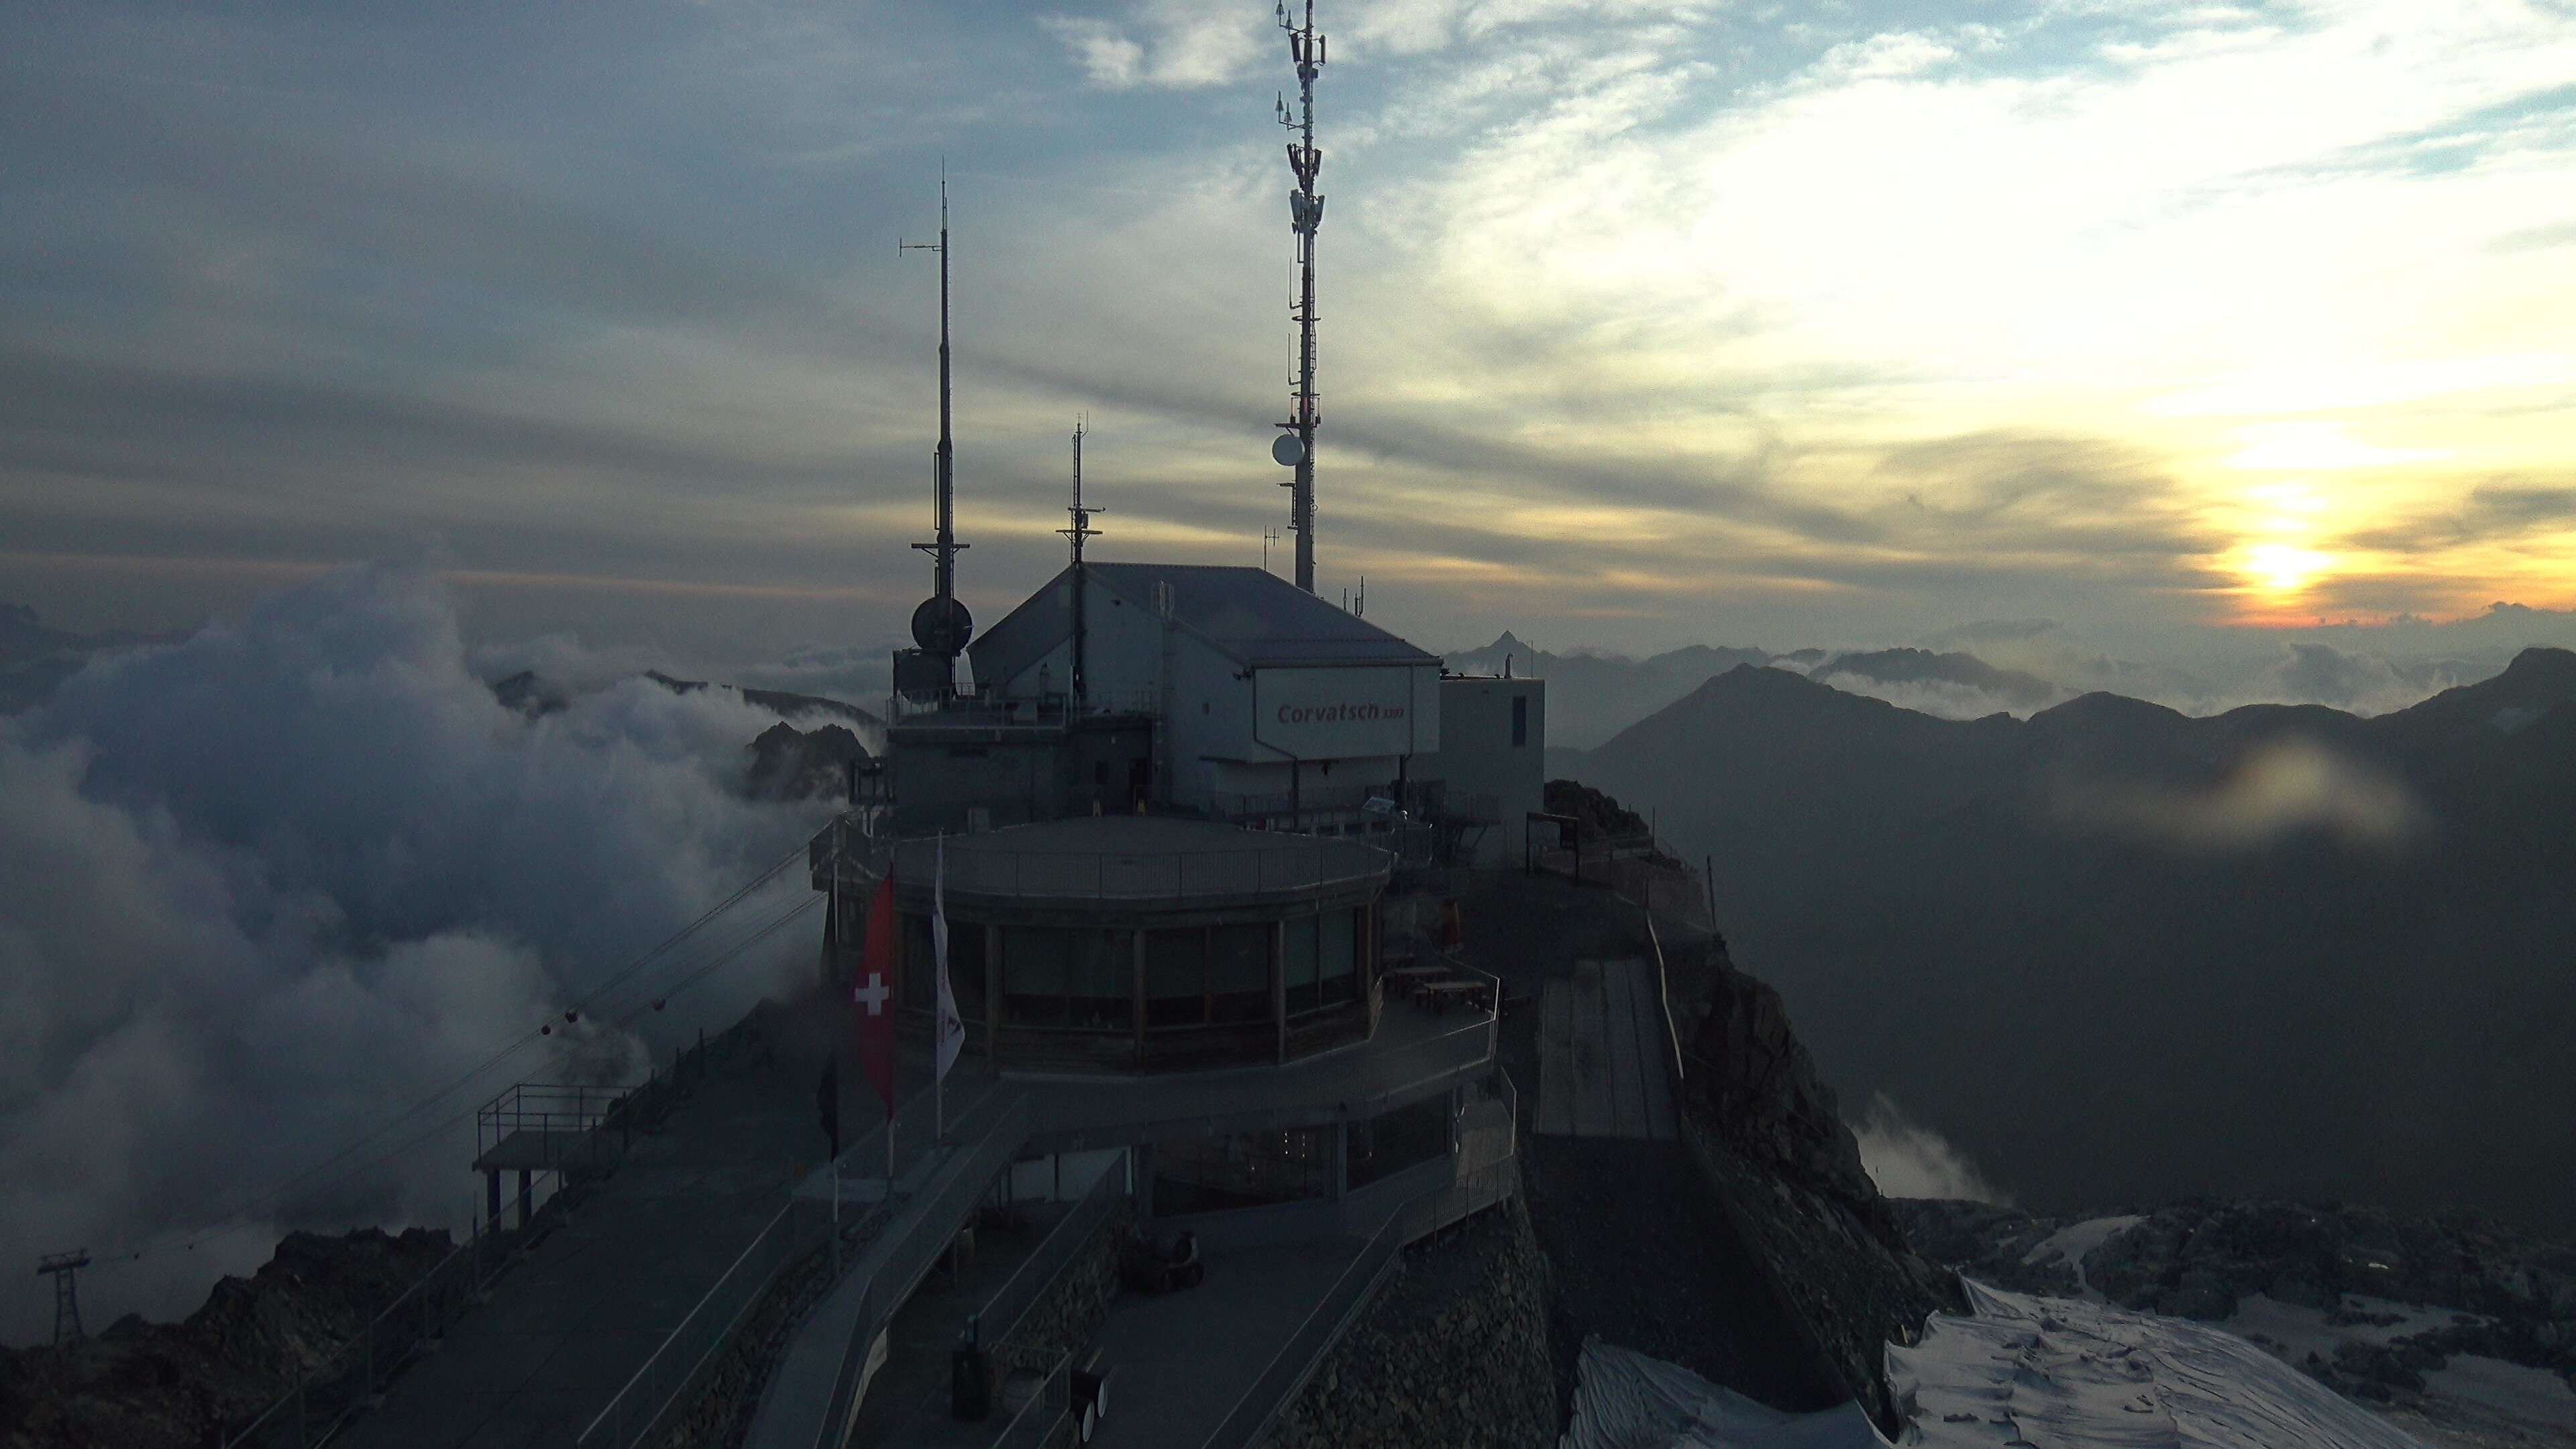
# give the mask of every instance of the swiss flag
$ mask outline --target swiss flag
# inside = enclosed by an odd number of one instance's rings
[[[855,1039],[862,1070],[892,1115],[894,1108],[894,1048],[895,917],[894,884],[890,870],[876,891],[868,913],[864,957],[852,987]]]

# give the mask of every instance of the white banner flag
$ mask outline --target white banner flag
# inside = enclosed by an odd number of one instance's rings
[[[962,1048],[964,1030],[957,1010],[949,972],[948,928],[944,910],[944,834],[938,843],[934,879],[934,908],[931,925],[933,941],[936,996],[934,1035],[935,1082],[944,1078]]]

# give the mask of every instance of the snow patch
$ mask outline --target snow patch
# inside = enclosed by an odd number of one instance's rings
[[[1919,1346],[1887,1349],[1891,1382],[1913,1419],[1902,1442],[1937,1449],[1998,1449],[2011,1445],[2102,1446],[2107,1449],[2425,1449],[2421,1441],[2337,1395],[2245,1340],[2202,1324],[2074,1301],[2000,1292],[1970,1282],[1971,1315],[1934,1315]],[[1584,1345],[1572,1417],[1559,1449],[1623,1449],[1648,1444],[1679,1449],[1878,1449],[1889,1444],[1853,1403],[1802,1416],[1774,1411],[1669,1363],[1593,1340]],[[2538,1391],[2519,1380],[2494,1380],[2496,1395]]]
[[[2122,1215],[2085,1220],[2061,1229],[2032,1247],[2023,1259],[2024,1264],[2038,1265],[2053,1261],[2064,1261],[2072,1268],[2082,1301],[2098,1304],[2105,1301],[2101,1294],[2091,1288],[2084,1269],[2084,1259],[2109,1239],[2144,1220],[2142,1215]]]
[[[2555,1373],[2482,1356],[2455,1355],[2447,1367],[2424,1374],[2430,1397],[2462,1401],[2488,1409],[2510,1420],[2576,1438],[2576,1391]]]

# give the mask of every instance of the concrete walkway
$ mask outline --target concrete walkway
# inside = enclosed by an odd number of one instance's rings
[[[791,1184],[824,1156],[812,1096],[822,1054],[774,1039],[765,1055],[723,1066],[652,1135],[638,1140],[625,1163],[496,1281],[490,1300],[466,1313],[436,1352],[393,1380],[380,1408],[357,1419],[336,1442],[357,1449],[428,1449],[433,1446],[563,1447],[588,1424],[784,1204]]]
[[[1532,1131],[1550,1135],[1677,1140],[1668,1038],[1657,1001],[1652,963],[1643,959],[1579,960],[1572,978],[1550,979],[1545,985],[1539,1031],[1539,1101]]]
[[[974,1261],[956,1273],[933,1272],[887,1327],[887,1356],[861,1404],[851,1442],[857,1446],[900,1445],[931,1449],[988,1449],[1008,1415],[998,1404],[985,1422],[962,1422],[951,1416],[951,1356],[967,1319],[1039,1249],[1051,1225],[1065,1214],[1067,1204],[1023,1204],[1027,1225],[1007,1231],[979,1230]]]
[[[1102,1449],[1172,1449],[1199,1444],[1218,1426],[1360,1253],[1365,1243],[1359,1238],[1338,1238],[1315,1244],[1210,1252],[1201,1286],[1157,1298],[1129,1293],[1117,1299],[1097,1342],[1103,1364],[1113,1370],[1109,1394],[1110,1409],[1092,1443]]]

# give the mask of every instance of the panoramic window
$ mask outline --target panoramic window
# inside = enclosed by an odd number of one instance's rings
[[[1180,930],[1151,931],[1146,934],[1146,1023],[1149,1028],[1201,1025],[1208,1020],[1205,969],[1205,930],[1199,927]]]
[[[1209,930],[1209,986],[1213,1021],[1228,1023],[1260,1022],[1271,1019],[1269,959],[1270,926],[1265,924],[1216,926]]]

